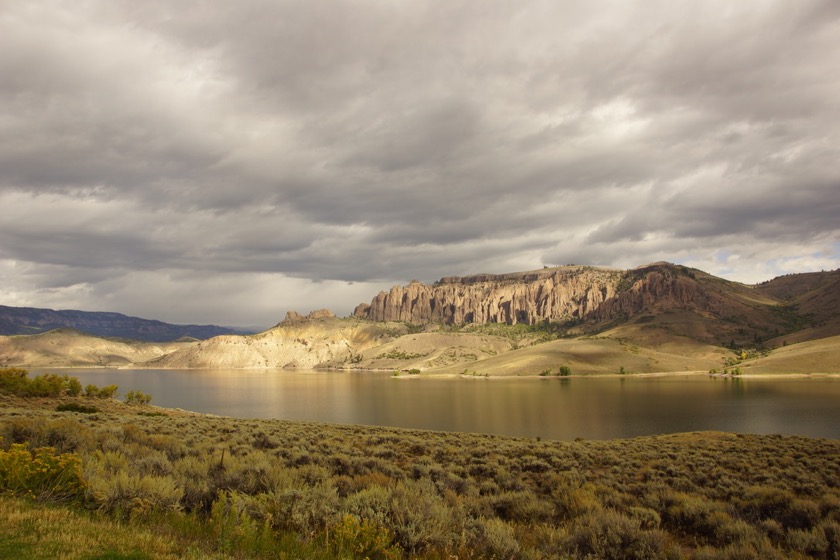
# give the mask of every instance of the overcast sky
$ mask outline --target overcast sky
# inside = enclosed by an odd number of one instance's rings
[[[788,273],[840,267],[840,1],[660,1],[358,0],[354,1],[268,0],[144,2],[133,0],[0,0],[0,304],[119,312],[171,322],[266,327],[281,321],[286,311],[328,307],[341,316],[394,283],[484,272],[501,273],[571,263],[629,268],[660,259],[684,264],[748,284]]]

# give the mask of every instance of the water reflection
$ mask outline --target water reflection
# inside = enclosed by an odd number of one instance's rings
[[[480,432],[551,439],[598,439],[701,430],[796,434],[840,438],[840,379],[828,378],[786,379],[720,379],[701,376],[545,379],[427,378],[392,378],[388,374],[270,370],[121,370],[95,369],[72,371],[84,384],[119,385],[122,393],[135,388],[153,395],[154,404],[228,416],[255,418],[277,418],[349,424],[385,425],[437,430]]]

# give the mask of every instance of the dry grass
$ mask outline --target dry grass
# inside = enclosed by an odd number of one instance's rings
[[[793,345],[783,346],[774,350],[767,356],[744,362],[742,370],[749,374],[778,374],[782,373],[797,374],[807,374],[836,373],[840,372],[840,335],[826,338],[804,342]]]
[[[123,558],[173,560],[186,557],[197,558],[209,558],[200,553],[188,554],[188,549],[171,537],[141,525],[120,523],[115,520],[64,507],[34,504],[26,500],[0,494],[0,517],[3,521],[0,531],[0,557],[37,560],[53,560],[59,558],[66,560],[89,560],[100,555],[110,554],[110,558]]]

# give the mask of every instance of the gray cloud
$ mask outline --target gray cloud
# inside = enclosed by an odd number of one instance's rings
[[[571,262],[628,267],[656,260],[678,261],[744,281],[763,280],[776,274],[838,266],[840,76],[836,40],[840,30],[840,8],[831,0],[808,0],[791,4],[669,1],[586,3],[471,1],[413,3],[251,0],[221,5],[191,0],[179,4],[96,1],[70,7],[52,0],[7,5],[0,15],[0,273],[0,304],[108,309],[170,320],[268,326],[281,318],[286,304],[304,311],[330,303],[342,314],[390,283],[478,272],[503,272]]]

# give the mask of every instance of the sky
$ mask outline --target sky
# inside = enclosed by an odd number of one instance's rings
[[[112,311],[170,322],[260,328],[277,324],[289,309],[304,313],[326,306],[342,317],[391,285],[478,273],[503,273],[571,263],[628,268],[663,259],[752,284],[783,274],[840,268],[840,1],[590,0],[416,0],[267,0],[148,2],[132,0],[0,0],[0,305]]]

